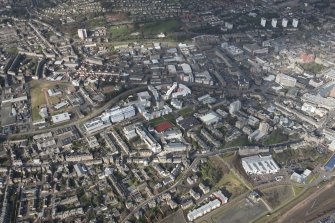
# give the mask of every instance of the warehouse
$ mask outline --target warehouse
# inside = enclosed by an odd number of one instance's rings
[[[209,113],[200,117],[200,119],[203,123],[207,125],[211,125],[215,123],[219,122],[220,119],[218,115],[216,114],[218,113],[212,112]]]
[[[277,173],[280,169],[273,159],[271,155],[267,156],[255,155],[257,156],[254,156],[242,158],[242,165],[244,169],[247,174],[264,174]]]

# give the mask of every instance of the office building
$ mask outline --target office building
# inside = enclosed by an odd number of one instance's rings
[[[277,27],[277,19],[275,18],[273,18],[271,22],[272,27],[275,28]]]
[[[85,40],[87,37],[87,33],[86,29],[78,29],[78,36],[81,40]]]
[[[299,23],[298,19],[296,19],[294,18],[292,22],[292,26],[295,28],[297,28]]]
[[[241,103],[238,99],[237,101],[231,103],[229,107],[229,113],[232,114],[236,113],[237,112],[241,109]]]
[[[261,18],[261,26],[265,27],[266,26],[266,22],[267,22],[265,18]]]
[[[59,114],[58,114],[51,117],[52,119],[53,124],[56,124],[68,121],[70,120],[70,114],[67,112]]]
[[[203,123],[207,125],[211,125],[216,123],[220,121],[220,118],[218,114],[214,112],[211,112],[207,114],[200,117],[200,119]]]
[[[286,28],[288,24],[288,20],[285,18],[283,18],[282,21],[282,27]]]

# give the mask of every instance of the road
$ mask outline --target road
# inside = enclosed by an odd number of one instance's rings
[[[60,126],[47,128],[45,129],[38,130],[34,130],[24,133],[10,134],[12,135],[8,136],[9,139],[18,137],[27,136],[32,136],[32,135],[44,133],[44,132],[55,131],[55,130],[76,125],[77,127],[81,124],[101,114],[102,113],[107,109],[111,107],[121,100],[121,99],[138,92],[143,91],[147,89],[147,86],[141,86],[126,91],[118,95],[109,101],[105,103],[102,107],[96,109],[90,114],[89,115],[77,120]]]

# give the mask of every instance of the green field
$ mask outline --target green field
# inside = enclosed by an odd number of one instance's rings
[[[263,197],[273,209],[277,207],[287,200],[293,196],[294,196],[294,194],[291,188],[291,186],[287,185],[283,185],[285,186],[279,186],[267,189],[261,191],[263,195]]]
[[[149,23],[144,25],[140,28],[143,33],[146,34],[156,34],[168,32],[173,32],[178,31],[181,26],[181,21],[174,19],[172,20],[160,21],[152,23]]]
[[[225,174],[223,178],[218,182],[217,187],[220,188],[224,187],[224,188],[232,194],[232,197],[236,197],[236,196],[241,194],[247,191],[248,190],[243,184],[234,174],[232,171],[229,171],[229,173]]]
[[[160,117],[153,119],[149,121],[150,125],[155,126],[159,124],[165,120],[163,117]]]
[[[191,116],[194,112],[192,108],[188,107],[187,107],[185,108],[184,108],[178,111],[178,114],[184,117]]]
[[[267,137],[266,138],[263,142],[264,145],[268,145],[280,143],[287,141],[289,140],[288,135],[284,134],[281,130],[276,130],[274,131]]]
[[[110,34],[111,34],[113,38],[118,38],[123,37],[130,34],[132,31],[133,30],[127,27],[129,26],[125,25],[120,25],[122,26],[113,26],[108,30]]]
[[[312,74],[316,74],[322,71],[322,70],[326,67],[321,64],[320,64],[313,62],[309,62],[311,63],[307,63],[301,64],[302,68],[306,71],[305,72]]]
[[[247,136],[245,135],[243,135],[234,140],[229,142],[225,143],[222,148],[236,147],[241,146],[247,146],[252,144],[249,141]]]
[[[44,92],[42,91],[45,90],[55,87],[56,85],[61,86],[65,84],[60,84],[56,82],[50,82],[34,80],[29,82],[30,92],[31,101],[32,113],[32,119],[35,121],[41,119],[41,117],[39,114],[40,107],[41,105],[45,105],[47,104]]]
[[[46,104],[46,102],[44,94],[42,91],[43,87],[44,88],[48,86],[44,84],[41,84],[37,81],[32,81],[29,83],[30,87],[31,104],[32,110],[32,118],[34,121],[37,120],[41,119],[41,117],[39,114],[39,107]]]

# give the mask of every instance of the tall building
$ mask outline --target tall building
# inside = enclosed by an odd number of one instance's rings
[[[235,113],[241,109],[241,103],[238,99],[237,101],[231,103],[229,107],[229,112],[230,114],[234,114]]]
[[[87,37],[87,33],[86,29],[78,29],[78,36],[81,40],[85,40]]]
[[[267,134],[269,130],[270,127],[268,123],[264,122],[261,122],[259,126],[259,131],[264,134]]]
[[[261,26],[265,27],[266,25],[266,19],[265,18],[261,18]]]
[[[282,21],[282,27],[286,28],[288,24],[288,20],[285,18],[283,18]]]
[[[292,24],[293,27],[296,28],[298,27],[298,23],[299,23],[298,19],[295,19],[294,17]]]
[[[275,28],[277,27],[277,19],[275,18],[273,18],[271,22],[272,27]]]

